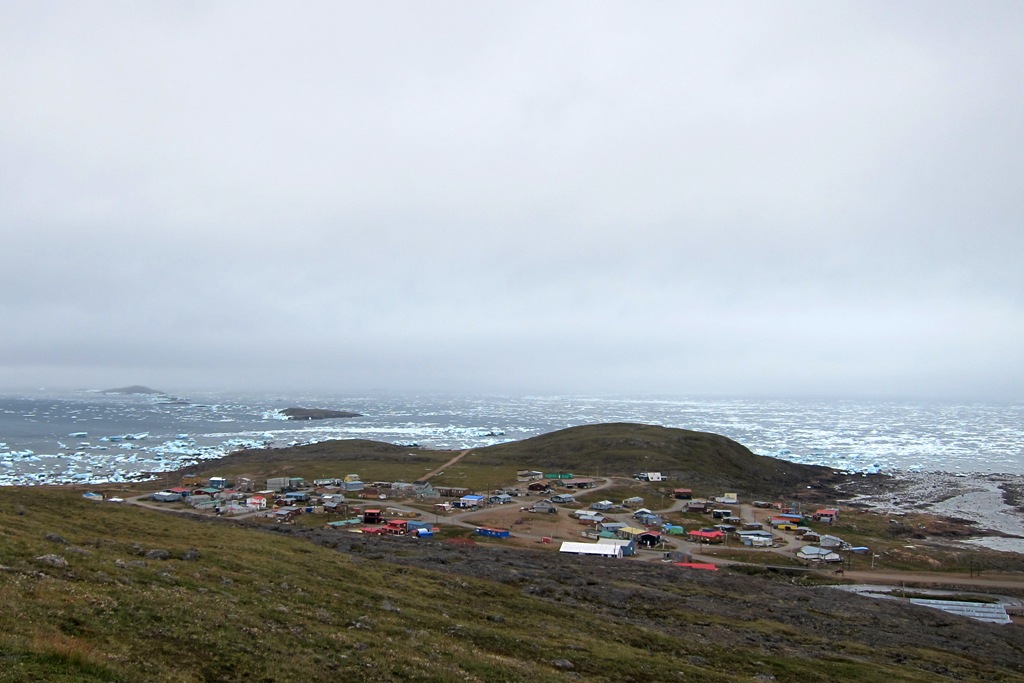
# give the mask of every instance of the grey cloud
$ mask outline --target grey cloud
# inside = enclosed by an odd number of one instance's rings
[[[8,257],[0,278],[0,313],[11,331],[0,340],[0,385],[133,383],[149,372],[170,385],[515,392],[565,391],[1018,397],[1024,325],[1017,255],[1024,252],[1022,181],[1024,11],[1014,4],[886,3],[678,5],[398,3],[384,7],[331,3],[59,4],[13,2],[0,9],[0,37],[7,53],[0,76],[0,224]]]

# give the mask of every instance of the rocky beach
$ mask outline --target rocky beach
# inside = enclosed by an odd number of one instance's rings
[[[895,515],[922,512],[973,522],[979,530],[991,532],[963,542],[996,550],[1024,553],[1024,475],[1008,474],[972,474],[933,472],[929,473],[905,473],[892,476],[874,476],[855,479],[842,488],[849,495],[841,504],[860,506]]]

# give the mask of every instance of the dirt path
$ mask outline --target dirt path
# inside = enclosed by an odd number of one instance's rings
[[[462,451],[450,460],[421,478],[421,481],[426,481],[442,472],[447,468],[457,463],[472,451],[474,449],[468,449]]]

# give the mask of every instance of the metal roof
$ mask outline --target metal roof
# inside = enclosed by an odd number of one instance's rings
[[[1002,604],[997,604],[961,601],[936,600],[928,599],[913,598],[909,601],[914,604],[939,609],[948,613],[954,614],[985,622],[1006,624],[1012,622]]]

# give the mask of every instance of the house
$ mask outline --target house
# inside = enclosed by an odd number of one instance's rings
[[[528,508],[525,508],[525,511],[535,513],[540,513],[557,514],[558,508],[549,502],[544,501],[534,502],[534,504]]]
[[[664,524],[663,530],[666,534],[678,536],[685,535],[685,530],[683,526],[668,524]]]
[[[540,492],[549,491],[550,489],[549,484],[542,482],[539,481],[531,483],[527,487],[529,491]]]
[[[462,497],[468,493],[470,490],[464,487],[442,486],[435,486],[435,489],[439,495],[443,497],[456,498]]]
[[[726,534],[720,531],[709,531],[695,530],[687,533],[687,538],[690,542],[699,543],[717,544],[724,542]]]
[[[183,475],[181,482],[181,487],[193,487],[201,485],[203,482],[202,478],[197,475]]]
[[[222,477],[210,477],[208,484],[209,488],[223,489],[227,488],[228,482],[226,478]]]
[[[839,510],[834,508],[824,508],[818,510],[814,513],[811,516],[814,521],[825,523],[831,523],[837,520],[839,515]]]
[[[561,545],[559,550],[563,553],[586,555],[595,555],[616,558],[620,558],[624,555],[621,546],[598,543],[585,543],[564,541]]]
[[[408,520],[397,519],[387,520],[387,521],[383,528],[385,533],[391,535],[406,535],[408,532]]]
[[[575,503],[575,498],[570,494],[557,494],[551,497],[551,501],[555,503],[562,504]]]
[[[342,528],[354,526],[361,524],[362,522],[360,517],[350,518],[350,519],[328,522],[325,526],[325,528]]]
[[[692,489],[688,488],[678,488],[673,491],[674,498],[682,500],[688,500],[692,499]]]
[[[745,530],[737,533],[743,545],[751,547],[770,547],[774,545],[774,538],[772,533],[764,530]]]
[[[461,496],[459,503],[460,502],[469,507],[480,507],[484,505],[485,497],[482,495],[469,494]]]
[[[712,512],[712,517],[716,519],[721,519],[733,516],[733,511],[730,509],[713,509]]]
[[[350,492],[355,492],[364,490],[365,486],[363,482],[357,480],[355,481],[345,481],[341,483],[340,488],[345,491]]]
[[[180,493],[169,491],[165,491],[155,492],[149,495],[150,499],[156,502],[177,502],[182,500],[182,497]],[[102,501],[102,495],[98,498]],[[83,495],[83,497],[88,497],[87,495]]]
[[[362,514],[364,524],[382,524],[385,522],[381,509],[366,509]]]
[[[284,491],[288,490],[290,479],[286,477],[267,478],[267,489],[278,492]]]
[[[597,482],[591,478],[574,478],[572,479],[564,480],[561,482],[564,487],[571,489],[586,489],[593,488]]]
[[[721,503],[727,505],[734,505],[738,504],[738,494],[733,492],[726,492],[721,496],[714,499],[716,503]]]
[[[615,504],[611,501],[607,500],[603,500],[598,502],[593,503],[589,506],[591,510],[600,511],[608,511],[614,508]]]
[[[819,546],[823,548],[841,549],[847,547],[848,545],[844,540],[838,537],[830,535],[822,535],[818,542]]]
[[[797,553],[797,558],[807,561],[816,562],[827,562],[829,563],[842,562],[842,557],[836,552],[828,548],[824,548],[817,546],[803,546]]]
[[[634,515],[634,518],[640,523],[646,526],[661,526],[664,522],[660,516],[650,512],[646,512],[646,513]]]
[[[487,500],[489,504],[507,504],[513,502],[512,496],[503,493],[501,494],[497,494],[489,497]]]
[[[310,498],[309,492],[289,492],[285,494],[285,498],[289,503],[302,502],[308,502]]]
[[[486,527],[479,527],[475,530],[476,534],[492,538],[510,538],[510,531],[505,529],[501,529]]]
[[[593,513],[588,511],[576,511],[584,514],[577,515],[581,524],[585,524],[596,525],[601,523],[607,518],[597,513]]]
[[[276,521],[281,522],[289,522],[302,513],[300,508],[293,506],[288,506],[277,509],[273,514]]]
[[[257,494],[249,497],[245,502],[246,507],[253,509],[262,510],[267,508],[267,501],[264,496]]]
[[[638,537],[639,535],[647,533],[646,529],[624,526],[615,531],[616,535],[620,538],[630,539]]]
[[[633,556],[636,551],[636,544],[634,540],[630,539],[604,538],[598,538],[597,543],[602,544],[616,546],[620,547],[622,556]]]
[[[642,497],[637,496],[625,499],[622,503],[622,506],[628,508],[638,508],[643,506],[644,500]]]
[[[687,504],[685,509],[689,512],[697,512],[701,513],[706,512],[710,504],[709,502],[703,499],[692,499]]]
[[[543,479],[545,473],[538,471],[522,470],[517,472],[517,481],[523,483],[530,482]]]
[[[608,521],[600,523],[597,527],[599,531],[608,532],[614,534],[618,532],[619,530],[627,527],[627,525],[621,522],[606,522]]]
[[[634,540],[641,547],[652,548],[657,546],[663,542],[661,532],[651,530],[647,530],[642,533],[637,535]]]

